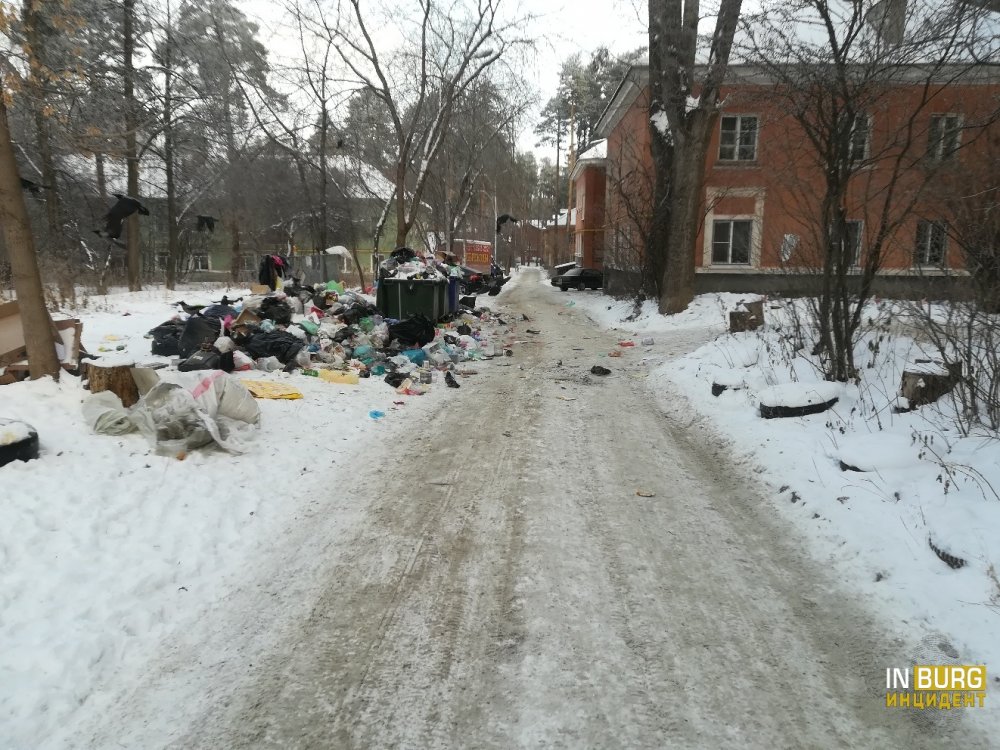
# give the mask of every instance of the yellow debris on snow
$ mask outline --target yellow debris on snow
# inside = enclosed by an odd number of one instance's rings
[[[287,399],[291,400],[304,398],[302,393],[293,387],[273,381],[255,380],[242,380],[243,385],[249,390],[254,397],[265,399]]]

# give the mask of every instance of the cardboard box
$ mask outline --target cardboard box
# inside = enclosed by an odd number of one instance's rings
[[[27,356],[27,351],[23,333],[18,302],[0,303],[0,368],[22,359]]]
[[[30,368],[26,359],[27,354],[18,302],[0,303],[0,366],[13,373],[26,371]],[[52,321],[52,329],[55,342],[61,346],[61,358],[60,363],[65,370],[72,370],[77,367],[81,351],[82,323],[74,317]]]

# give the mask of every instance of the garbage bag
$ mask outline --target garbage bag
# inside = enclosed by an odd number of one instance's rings
[[[225,450],[235,453],[243,452],[250,433],[249,427],[258,427],[260,418],[259,406],[243,384],[220,371],[212,371],[205,373],[194,373],[178,376],[179,382],[159,382],[131,409],[130,418],[158,453],[175,454],[180,450],[188,450],[215,443]]]
[[[285,325],[290,325],[292,318],[292,309],[288,302],[274,297],[267,297],[261,302],[259,313],[262,318],[273,320],[276,324]]]
[[[222,325],[220,320],[193,314],[186,323],[179,340],[178,355],[185,359],[201,349],[202,342],[214,342],[222,333]]]
[[[221,358],[219,353],[211,350],[205,351],[199,350],[178,365],[178,371],[185,372],[199,370],[212,370],[221,369]]]
[[[269,331],[258,330],[250,333],[243,345],[246,350],[254,359],[264,358],[275,355],[284,365],[293,361],[299,350],[303,348],[304,342],[288,332],[279,330]]]
[[[410,248],[406,247],[399,247],[390,254],[390,258],[394,259],[398,263],[403,263],[411,261],[417,258],[417,254]]]
[[[82,402],[82,409],[85,421],[96,433],[108,435],[122,435],[135,431],[137,426],[130,417],[129,410],[123,406],[120,398],[114,393],[110,391],[104,391],[97,393],[93,393]]]
[[[386,375],[383,381],[392,387],[397,388],[409,377],[405,372],[394,372]]]
[[[151,354],[165,356],[178,356],[180,349],[180,339],[185,327],[185,321],[171,319],[150,330],[146,335],[152,337]]]
[[[228,305],[218,304],[214,304],[202,309],[200,313],[203,317],[221,319],[228,317],[235,318],[238,314],[235,308]]]
[[[405,346],[414,345],[421,347],[433,341],[435,336],[435,328],[434,323],[422,314],[416,314],[406,320],[398,322],[389,326],[388,331],[390,341],[395,339]]]

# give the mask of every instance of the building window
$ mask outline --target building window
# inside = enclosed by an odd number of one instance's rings
[[[719,161],[754,161],[756,157],[758,118],[754,116],[722,116],[721,122]]]
[[[712,257],[712,264],[748,265],[750,261],[750,252],[752,232],[752,220],[715,220],[713,224]]]
[[[240,271],[253,271],[257,269],[257,262],[255,257],[250,255],[241,255],[240,262]]]
[[[210,270],[209,265],[209,258],[207,254],[201,253],[196,253],[192,255],[191,266],[192,270],[199,271],[206,270]]]
[[[850,158],[852,162],[862,161],[869,157],[869,143],[871,127],[870,118],[868,114],[864,113],[858,113],[854,117],[851,129],[850,154]]]
[[[158,253],[156,256],[156,266],[158,270],[165,270],[168,268],[169,258],[169,254],[163,253]]]
[[[861,246],[863,234],[863,222],[859,221],[845,221],[845,236],[843,240],[845,247],[844,257],[848,260],[850,266],[859,266],[861,257]]]
[[[945,263],[946,247],[947,223],[942,221],[919,221],[917,227],[917,233],[914,266],[930,266],[943,267]]]
[[[957,151],[959,144],[959,137],[961,126],[961,119],[959,115],[952,114],[932,115],[930,121],[927,154],[930,159],[944,160],[949,158]]]

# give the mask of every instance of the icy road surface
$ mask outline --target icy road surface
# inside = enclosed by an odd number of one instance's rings
[[[597,329],[567,303],[578,293],[556,294],[524,282],[504,295],[509,310],[527,313],[538,335],[521,334],[513,357],[466,380],[450,406],[368,459],[349,488],[309,487],[319,504],[315,520],[276,545],[270,580],[250,582],[240,595],[219,603],[218,622],[174,643],[137,693],[125,697],[84,742],[87,746],[143,748],[695,748],[988,747],[959,720],[919,723],[912,715],[884,708],[884,668],[907,663],[858,602],[803,553],[792,531],[770,516],[745,467],[731,466],[677,398],[664,414],[644,387],[641,346],[609,359],[619,339]],[[324,514],[361,513],[348,538],[321,540]],[[657,343],[657,353],[681,354],[703,343],[708,333],[693,331]],[[604,379],[587,374],[594,363],[613,370]]]

